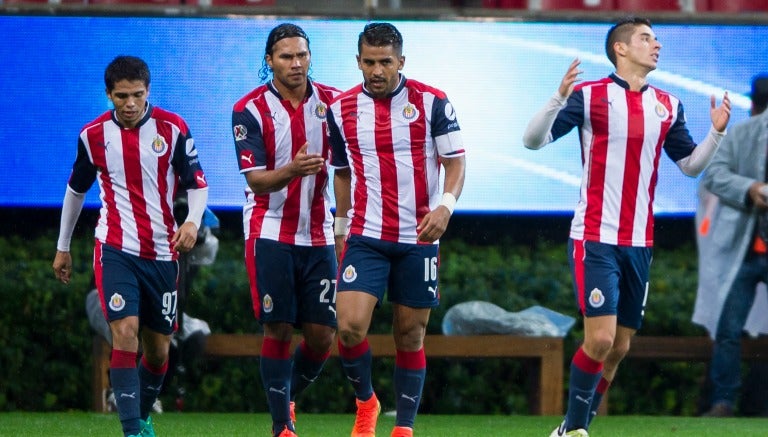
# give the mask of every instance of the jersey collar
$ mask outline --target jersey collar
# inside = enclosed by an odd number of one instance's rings
[[[630,89],[630,86],[627,81],[622,78],[616,73],[611,73],[610,77],[615,83],[624,88],[628,90]],[[639,92],[643,92],[646,91],[649,86],[647,82],[640,90]]]
[[[148,102],[146,102],[145,111],[141,119],[135,127],[136,129],[146,123],[151,117],[153,106]],[[116,124],[122,129],[126,128],[120,121],[116,115],[115,111],[113,108],[111,111],[111,117],[112,121]]]

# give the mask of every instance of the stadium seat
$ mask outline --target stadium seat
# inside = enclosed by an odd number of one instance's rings
[[[89,4],[108,4],[131,5],[177,5],[181,4],[181,0],[88,0]]]
[[[275,5],[275,0],[196,0],[202,5],[207,3],[214,7],[219,6],[271,6]]]
[[[616,9],[622,11],[638,12],[643,11],[669,11],[684,12],[709,11],[709,0],[621,0],[616,0]]]
[[[510,9],[528,9],[528,0],[483,0],[481,5],[485,8]]]
[[[732,0],[724,1],[712,0],[710,7],[710,10],[716,12],[742,13],[755,12],[768,12],[768,0]]]
[[[540,0],[541,10],[546,11],[569,10],[614,10],[614,0]]]

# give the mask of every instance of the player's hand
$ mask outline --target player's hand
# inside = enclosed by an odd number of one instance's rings
[[[727,90],[724,94],[721,104],[716,107],[716,99],[714,95],[710,96],[711,103],[710,112],[713,127],[719,132],[723,132],[726,128],[730,119],[731,105]]]
[[[305,143],[297,152],[291,164],[293,167],[293,171],[296,176],[302,176],[300,177],[316,174],[321,171],[324,165],[324,160],[321,155],[316,153],[310,154],[307,153],[308,147],[308,143]]]
[[[70,252],[57,251],[52,266],[54,273],[55,277],[60,281],[65,284],[69,283],[71,277],[72,267],[72,260]]]
[[[446,230],[451,214],[447,207],[440,205],[435,209],[429,212],[417,226],[418,241],[422,242],[431,243],[439,239]]]
[[[171,248],[181,253],[187,252],[193,248],[196,242],[198,230],[197,226],[191,222],[185,222],[178,229],[171,239]]]
[[[578,68],[581,62],[577,57],[572,62],[569,67],[560,84],[558,91],[561,97],[565,98],[569,97],[572,92],[574,88],[575,84],[581,80],[579,76],[583,71]]]

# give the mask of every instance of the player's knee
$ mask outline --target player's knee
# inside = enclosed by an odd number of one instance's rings
[[[350,347],[358,345],[364,341],[365,337],[365,333],[362,329],[344,328],[340,326],[338,332],[339,338],[342,344],[347,347]]]

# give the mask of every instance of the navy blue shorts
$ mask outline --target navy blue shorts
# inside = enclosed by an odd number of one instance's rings
[[[300,246],[259,238],[246,240],[246,266],[250,282],[254,313],[260,323],[284,322],[293,324],[298,327],[304,322],[336,327],[336,316],[335,303],[337,262],[334,246]]]
[[[569,259],[573,275],[576,300],[581,313],[587,317],[610,315],[617,315],[617,324],[637,330],[641,327],[648,291],[649,272],[652,256],[652,248],[620,246],[588,241],[577,241],[569,238],[568,245]]]
[[[351,291],[361,291],[376,296],[380,306],[386,289],[389,301],[414,308],[432,308],[439,305],[438,279],[439,249],[437,244],[407,244],[390,242],[357,235],[350,235],[347,239],[341,263],[337,287],[338,292]]]
[[[97,241],[94,251],[94,265],[95,279],[101,302],[107,320],[111,322],[130,316],[138,316],[141,325],[162,334],[169,335],[176,331],[178,265],[176,261],[160,261],[146,259],[126,253]]]

